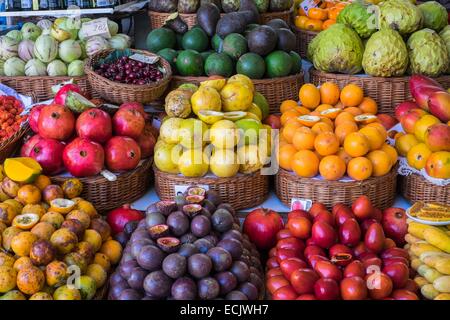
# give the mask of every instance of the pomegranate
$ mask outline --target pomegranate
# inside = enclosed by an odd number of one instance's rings
[[[332,226],[331,226],[327,223],[322,221],[318,221],[313,224],[312,229],[312,234],[311,238],[312,238],[315,244],[322,248],[327,249],[336,243],[337,236],[335,231]]]
[[[63,84],[59,89],[56,94],[53,101],[55,104],[64,105],[65,105],[65,101],[69,92],[72,91],[83,95],[83,92],[79,86],[75,84],[71,83],[66,83],[68,84]]]
[[[43,169],[45,174],[50,175],[55,175],[59,173],[64,170],[63,158],[64,144],[57,140],[53,139],[45,139],[43,138],[35,144],[31,151],[29,156],[34,159],[40,164]]]
[[[93,176],[99,174],[103,167],[104,163],[104,151],[100,144],[83,138],[77,138],[65,147],[63,155],[64,164],[69,172],[76,177],[82,177]]]
[[[43,138],[61,140],[59,141],[64,141],[68,139],[72,136],[74,130],[75,124],[75,119],[73,114],[68,108],[61,105],[51,104],[43,107],[40,113],[38,121],[38,127],[39,133]]]
[[[106,165],[109,170],[116,171],[121,171],[132,170],[136,168],[141,158],[141,154],[140,149],[137,143],[132,138],[120,136],[116,136],[111,138],[105,145],[105,159]]]
[[[135,110],[139,112],[144,118],[145,119],[149,118],[144,109],[144,107],[141,103],[137,102],[127,102],[120,105],[119,109],[130,110]]]
[[[36,144],[37,143],[44,138],[37,134],[28,139],[24,144],[21,149],[21,157],[30,157],[31,153],[31,152]]]
[[[400,208],[389,208],[384,210],[381,222],[383,227],[384,231],[388,237],[394,240],[397,246],[402,247],[405,243],[404,238],[407,232],[408,227],[407,222],[407,218],[406,214],[404,210]]]
[[[144,130],[142,134],[138,139],[137,142],[141,150],[141,157],[142,159],[149,158],[152,154],[153,156],[154,147],[156,143],[156,139],[152,132],[151,125],[150,123],[146,123]]]
[[[119,109],[113,117],[112,122],[114,131],[116,135],[121,136],[126,136],[137,140],[143,132],[145,125],[145,120],[143,116],[139,112],[134,109]]]
[[[46,105],[41,105],[43,104],[39,105],[35,105],[31,110],[28,117],[29,124],[33,132],[37,133],[39,132],[38,125],[39,116],[41,111]]]
[[[283,221],[280,215],[274,211],[267,209],[262,208],[258,208],[249,213],[246,217],[243,225],[243,229],[244,233],[248,235],[250,241],[254,243],[258,249],[263,250],[267,250],[271,248],[275,245],[276,241],[276,236],[279,230],[283,229],[284,225]]]
[[[116,234],[122,232],[124,227],[128,222],[133,221],[139,221],[144,218],[144,214],[140,211],[131,208],[129,204],[126,204],[121,207],[113,210],[109,212],[106,219],[110,226],[113,234]]]
[[[314,293],[318,300],[335,300],[339,299],[340,291],[339,285],[338,284],[335,280],[326,278],[322,278],[317,281],[314,285]]]
[[[110,116],[104,111],[100,109],[95,108],[91,108],[81,113],[76,122],[76,129],[77,135],[81,138],[85,138],[101,144],[107,142],[112,136],[112,124]]]

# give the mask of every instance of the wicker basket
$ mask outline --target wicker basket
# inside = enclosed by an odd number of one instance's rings
[[[52,86],[60,83],[70,81],[72,78],[76,84],[89,96],[94,95],[88,81],[87,76],[75,77],[68,77],[64,76],[56,77],[45,76],[39,77],[40,76],[32,77],[24,76],[10,77],[2,76],[0,79],[0,83],[11,87],[19,93],[24,94],[33,93],[33,97],[37,98],[33,101],[38,102],[48,100],[53,98],[54,94],[52,91]]]
[[[401,194],[408,200],[412,203],[419,201],[430,202],[437,202],[445,204],[450,204],[450,185],[444,186],[438,186],[428,182],[425,178],[420,175],[414,173],[408,176],[399,176]]]
[[[270,109],[270,113],[278,113],[280,104],[285,100],[291,99],[298,100],[298,93],[304,82],[304,77],[302,72],[295,75],[270,79],[254,80],[253,81],[256,91],[260,92],[268,101]],[[192,77],[174,76],[172,80],[172,88],[175,88],[184,83],[192,83],[197,84],[208,79],[207,77]]]
[[[204,185],[208,185],[210,188],[219,192],[224,202],[229,203],[237,210],[254,207],[264,202],[268,194],[269,182],[269,176],[260,174],[259,172],[251,174],[245,175],[240,174],[234,177],[228,178],[207,177],[199,178],[191,178],[180,175],[165,173],[153,166],[153,170],[155,174],[155,188],[158,195],[161,200],[171,200],[176,196],[175,191],[175,186]]]
[[[289,9],[291,10],[276,12],[268,12],[260,14],[260,16],[261,24],[265,24],[271,20],[274,19],[279,19],[283,20],[289,25],[291,24],[293,15],[293,8]]]
[[[314,202],[320,202],[330,208],[337,203],[343,203],[350,206],[354,200],[362,195],[367,195],[371,200],[374,206],[381,209],[385,209],[394,203],[396,194],[397,176],[397,167],[395,167],[387,174],[380,177],[373,177],[363,181],[347,182],[319,180],[307,178],[302,178],[291,172],[281,169],[275,177],[276,194],[284,204],[290,207],[292,198],[297,198],[310,199]]]
[[[130,203],[142,197],[148,190],[151,178],[151,166],[153,162],[152,158],[144,160],[135,170],[122,173],[118,176],[116,181],[108,181],[107,179],[100,175],[93,177],[80,178],[83,184],[83,190],[81,197],[93,203],[93,204],[98,211],[102,213],[121,206],[126,203]],[[51,178],[54,184],[62,184],[68,177],[55,176]]]
[[[6,158],[7,158],[13,155],[17,149],[21,146],[22,139],[27,133],[31,131],[31,129],[29,126],[28,122],[25,122],[17,132],[9,138],[7,140],[0,142],[0,164],[2,164]]]
[[[110,49],[103,50],[91,56],[85,66],[85,72],[91,87],[100,97],[107,101],[118,104],[131,101],[146,103],[156,100],[162,96],[167,88],[171,79],[172,73],[170,65],[166,60],[160,58],[160,62],[165,70],[165,74],[162,80],[156,83],[141,85],[134,85],[115,82],[101,76],[94,72],[93,67],[99,59],[106,57],[109,54],[115,50]],[[137,53],[149,56],[154,56],[154,54],[147,51],[130,49],[132,53]]]
[[[394,108],[400,103],[412,99],[409,90],[409,77],[392,77],[390,78],[340,74],[326,73],[311,68],[310,73],[310,82],[316,85],[326,82],[336,82],[341,88],[350,82],[358,85],[364,89],[364,94],[374,99],[378,105],[378,112],[394,115]],[[445,88],[450,87],[450,75],[445,75],[440,77],[434,78]]]
[[[315,37],[315,36],[319,33],[314,31],[302,30],[294,26],[290,27],[293,29],[295,34],[296,34],[297,44],[297,51],[300,55],[302,58],[306,58],[307,50],[309,44]]]

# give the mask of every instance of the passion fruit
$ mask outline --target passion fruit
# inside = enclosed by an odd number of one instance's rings
[[[157,240],[157,244],[159,248],[163,251],[167,253],[171,253],[176,252],[179,248],[181,244],[180,240],[178,238],[172,237],[163,237],[158,239]]]
[[[212,202],[216,207],[220,205],[222,202],[222,200],[220,194],[215,190],[214,190],[211,189],[206,192],[206,199]]]
[[[201,213],[202,209],[202,206],[198,204],[188,204],[183,206],[182,210],[184,213],[186,215],[191,218],[192,218]]]
[[[229,252],[233,259],[233,260],[237,260],[238,259],[242,256],[243,250],[243,246],[241,242],[233,238],[228,238],[230,239],[225,239],[220,241],[217,245],[217,246],[222,248]]]
[[[193,255],[197,253],[199,253],[199,251],[196,246],[190,243],[185,243],[184,245],[183,243],[178,251],[178,254],[182,255],[183,257],[188,258]]]
[[[54,300],[81,300],[81,294],[79,290],[75,288],[70,287],[67,285],[63,285],[55,290],[53,297]]]
[[[6,266],[13,267],[15,263],[15,261],[14,257],[4,252],[0,251],[0,266]]]
[[[79,278],[79,284],[80,288],[79,289],[81,297],[84,300],[91,300],[95,295],[97,288],[95,281],[90,277],[84,275]]]
[[[6,195],[10,198],[14,198],[17,196],[20,186],[18,183],[13,181],[7,177],[5,177],[2,182],[1,184],[1,188]]]
[[[77,235],[73,232],[66,228],[62,228],[55,231],[52,235],[50,239],[50,241],[53,246],[57,251],[58,254],[62,254],[63,255],[68,253],[72,251],[78,241],[78,239]]]
[[[28,295],[32,295],[40,291],[44,287],[45,281],[45,276],[43,272],[37,267],[32,267],[21,269],[17,274],[17,286],[20,291]]]
[[[139,267],[137,267],[132,270],[130,277],[126,280],[131,288],[139,291],[143,289],[143,285],[145,277],[148,275],[148,271],[145,270]]]
[[[158,239],[165,236],[169,235],[169,226],[168,226],[164,224],[160,224],[149,228],[148,231],[152,239]]]
[[[91,221],[90,217],[88,214],[81,210],[72,210],[66,215],[66,219],[72,219],[80,221],[82,223],[83,227],[86,231],[87,228],[89,228]]]
[[[126,289],[122,291],[117,299],[118,300],[128,301],[141,300],[142,298],[142,294],[135,290],[130,288],[131,289]]]
[[[213,229],[221,233],[229,231],[232,227],[234,222],[234,218],[232,214],[228,211],[224,209],[217,209],[214,213],[211,218]]]
[[[34,242],[36,242],[38,239],[36,235],[28,231],[25,231],[18,234],[12,238],[11,243],[11,248],[14,252],[17,255],[21,257],[25,256],[29,256],[31,248]]]
[[[224,209],[226,210],[234,216],[236,215],[236,213],[232,205],[228,203],[222,203],[216,207],[218,208],[216,209]]]
[[[38,292],[34,294],[28,299],[31,300],[53,300],[53,298],[49,293],[45,292]]]
[[[0,293],[5,293],[15,288],[16,284],[17,274],[15,270],[10,266],[2,266],[4,265],[0,266]]]
[[[56,254],[56,250],[53,247],[49,241],[41,239],[34,242],[31,247],[30,252],[30,258],[33,264],[37,266],[43,266],[48,264],[55,259]]]
[[[146,293],[151,296],[157,298],[167,298],[171,292],[172,282],[171,278],[166,275],[163,271],[158,270],[150,273],[145,278],[143,286]]]
[[[198,294],[200,298],[201,299],[206,300],[210,300],[214,299],[219,296],[220,290],[220,286],[217,280],[211,277],[207,277],[198,281]]]
[[[48,285],[52,287],[56,287],[60,286],[66,282],[68,276],[67,271],[67,266],[64,262],[55,260],[48,264],[45,269],[45,276],[47,284]]]
[[[153,212],[155,213],[147,213],[145,220],[147,228],[150,228],[156,225],[163,224],[167,223],[166,222],[166,219],[162,214],[158,212]]]
[[[228,271],[218,273],[214,276],[220,287],[220,295],[225,295],[236,288],[238,283],[236,278],[232,273]]]
[[[83,190],[83,186],[81,181],[79,179],[75,178],[72,178],[65,180],[63,184],[62,185],[62,189],[64,193],[64,194],[67,198],[72,199],[77,197],[81,194]]]
[[[23,214],[15,216],[13,220],[12,225],[19,228],[23,230],[29,230],[33,228],[39,221],[40,219],[39,215],[32,213],[25,213],[27,214]]]
[[[230,230],[222,235],[221,239],[223,240],[228,239],[235,239],[243,243],[244,245],[243,241],[244,239],[241,232],[236,230]]]
[[[65,255],[63,261],[65,262],[67,266],[77,266],[83,275],[86,272],[88,264],[85,258],[80,254],[76,252],[72,252]]]
[[[140,251],[137,257],[137,261],[139,265],[140,266],[145,269],[149,271],[154,271],[159,269],[165,256],[165,254],[157,247],[155,246],[149,245],[144,247],[140,250]]]
[[[179,211],[175,211],[168,216],[166,224],[169,226],[170,231],[173,235],[178,237],[186,233],[189,229],[189,220],[187,216],[181,212]]]
[[[55,229],[52,224],[51,224],[47,222],[38,222],[31,230],[31,232],[35,234],[39,239],[50,240],[51,235],[54,233]]]
[[[245,263],[241,261],[235,261],[232,265],[230,269],[230,270],[239,282],[244,282],[248,280],[250,275],[250,271],[248,265]]]
[[[107,240],[110,237],[111,233],[111,229],[109,225],[104,219],[100,218],[98,218],[90,220],[90,224],[89,228],[94,230],[98,232],[99,233],[101,237],[103,242]],[[137,227],[137,221],[132,221],[135,222]]]
[[[197,297],[197,286],[195,282],[190,278],[188,277],[184,277],[177,279],[173,284],[171,289],[171,293],[172,297],[176,300],[195,300]]]
[[[186,198],[185,198],[189,205],[190,204],[201,204],[203,201],[204,200],[204,196],[200,195],[187,195]]]
[[[200,215],[195,217],[191,220],[191,226],[190,224],[191,232],[197,237],[203,237],[209,234],[211,230],[211,221],[206,216]]]
[[[97,288],[101,288],[105,283],[107,279],[107,274],[106,272],[100,265],[96,264],[91,264],[87,266],[86,275],[92,278],[95,282],[97,286]]]
[[[76,204],[76,209],[81,210],[83,211],[89,215],[91,219],[94,219],[98,217],[98,215],[97,211],[93,205],[92,203],[82,199],[76,198],[72,199]],[[76,199],[80,199],[76,201],[75,202]]]
[[[137,240],[146,239],[150,240],[151,242],[150,236],[146,230],[144,229],[139,229],[135,231],[130,238],[130,241],[133,242]]]
[[[152,204],[147,208],[146,212],[147,214],[156,213],[160,213],[166,217],[171,213],[177,209],[177,205],[175,201],[159,201]]]
[[[10,291],[9,291],[0,297],[0,300],[27,300],[23,293],[18,290],[12,290]]]
[[[153,240],[141,238],[143,239],[138,239],[134,241],[133,240],[130,247],[131,249],[131,254],[136,260],[142,248],[149,245],[154,245],[156,244],[152,241]]]
[[[69,213],[70,212],[74,209],[76,204],[74,201],[66,199],[61,198],[57,198],[55,199],[50,201],[50,210],[56,212],[60,213],[64,215]]]
[[[0,203],[0,222],[4,223],[6,225],[10,225],[17,214],[15,208],[9,204],[5,203]]]
[[[212,243],[205,239],[202,238],[195,241],[194,244],[200,252],[201,253],[205,253],[214,246]]]
[[[167,275],[173,279],[176,279],[181,277],[186,273],[187,267],[187,260],[185,257],[178,253],[173,253],[169,255],[163,260],[162,267],[162,269],[166,275]]]
[[[247,296],[248,300],[257,300],[258,296],[258,290],[256,286],[249,282],[244,282],[238,287],[238,291],[242,292],[243,293]]]
[[[208,241],[214,246],[216,246],[218,242],[218,239],[216,235],[212,234],[209,234],[202,238]]]
[[[59,229],[64,221],[64,217],[59,213],[55,212],[47,212],[42,216],[40,221],[43,222],[47,222],[51,224],[55,229]]]
[[[24,185],[19,188],[16,199],[21,203],[25,205],[26,204],[37,204],[41,202],[41,192],[36,186],[28,184],[29,185]]]
[[[247,296],[241,292],[235,290],[228,293],[225,298],[227,300],[239,300],[237,301],[244,300],[248,300]]]
[[[194,187],[189,187],[186,191],[186,196],[203,196],[203,198],[206,194],[206,189],[205,189],[201,187],[193,186]]]
[[[15,210],[16,212],[16,214],[21,214],[24,207],[20,202],[14,199],[8,199],[3,202],[3,203],[11,205]]]
[[[207,210],[210,214],[210,212],[214,212],[216,209],[216,207],[213,202],[207,199],[206,198],[203,202],[203,208]]]
[[[138,267],[140,267],[135,259],[124,262],[121,263],[118,269],[120,276],[124,279],[128,279],[131,275],[134,269]]]
[[[60,186],[56,185],[50,185],[46,187],[45,187],[43,191],[42,192],[42,197],[45,202],[49,204],[52,202],[50,201],[60,198],[64,198],[64,194],[63,190]]]
[[[137,228],[138,228],[139,222],[135,220],[134,220],[126,223],[124,227],[123,232],[127,237],[130,237]],[[145,220],[141,220],[144,221],[145,224]],[[102,237],[103,239],[103,234]],[[95,229],[94,227],[93,229]],[[92,226],[91,227],[92,229]]]
[[[95,252],[93,247],[91,243],[84,241],[80,241],[75,247],[74,252],[75,252],[79,254],[86,260],[87,264],[91,263],[93,261]]]
[[[80,240],[83,238],[84,230],[85,230],[83,225],[79,220],[71,219],[67,219],[69,220],[66,220],[61,224],[61,228],[63,228],[67,229],[76,234],[78,240]]]
[[[198,253],[193,255],[188,258],[188,261],[187,266],[189,274],[198,279],[204,278],[205,277],[210,274],[210,273],[212,269],[212,262],[208,255],[202,253]]]
[[[232,264],[233,260],[231,254],[227,251],[224,249],[220,247],[215,247],[208,250],[207,255],[210,257],[213,264],[213,267],[216,272],[221,272],[226,270],[230,268]]]
[[[182,244],[189,243],[194,243],[197,239],[198,238],[191,233],[187,233],[182,236],[181,236],[180,240]]]
[[[94,252],[98,252],[102,245],[102,239],[99,233],[96,231],[92,229],[87,229],[84,233],[83,240],[88,242],[91,243],[94,249]]]

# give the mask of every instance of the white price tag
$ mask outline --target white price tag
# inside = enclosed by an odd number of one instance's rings
[[[306,14],[308,14],[309,9],[313,8],[317,8],[318,6],[318,4],[313,0],[304,0],[300,5],[302,9],[303,9]]]
[[[174,187],[175,195],[180,195],[184,193],[188,188],[193,187],[193,185],[175,185]],[[207,192],[209,189],[209,185],[195,185],[195,187],[199,187],[205,189]]]
[[[148,64],[153,64],[159,61],[159,56],[149,56],[141,54],[134,54],[129,57],[129,58],[136,61]]]
[[[291,211],[296,210],[300,210],[309,211],[309,210],[312,206],[312,200],[308,199],[292,198],[291,201]]]
[[[109,31],[107,20],[107,18],[99,18],[83,23],[82,27],[83,31],[87,38],[94,36],[101,36],[108,39],[112,37]]]

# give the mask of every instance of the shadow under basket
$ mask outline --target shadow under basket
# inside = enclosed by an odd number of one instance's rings
[[[414,173],[407,176],[399,176],[401,194],[409,201],[413,204],[418,201],[429,202],[437,202],[443,204],[450,204],[450,185],[444,186],[440,186],[433,184],[420,175]]]
[[[91,202],[99,213],[105,213],[110,210],[120,207],[124,204],[132,202],[142,197],[148,190],[151,179],[151,168],[154,158],[144,159],[138,167],[131,171],[120,173],[115,181],[109,181],[101,175],[91,177],[79,178],[83,185],[83,191],[80,197]],[[61,185],[69,177],[55,176],[50,178],[53,183]]]
[[[280,168],[278,173],[275,178],[276,193],[279,199],[286,205],[290,207],[292,198],[309,199],[314,203],[317,202],[323,203],[330,210],[335,203],[343,203],[349,206],[361,195],[365,195],[369,197],[375,207],[383,209],[390,207],[395,201],[397,181],[397,165],[387,174],[380,177],[372,177],[366,180],[349,182],[320,180],[300,177],[293,173]]]
[[[161,200],[173,200],[175,196],[175,186],[207,185],[209,188],[218,192],[225,203],[229,203],[237,210],[255,207],[265,201],[268,195],[269,181],[269,176],[260,174],[259,171],[251,174],[239,174],[233,177],[227,178],[210,177],[192,178],[186,177],[181,175],[165,173],[153,166],[153,170],[155,174],[155,188],[158,195]]]

